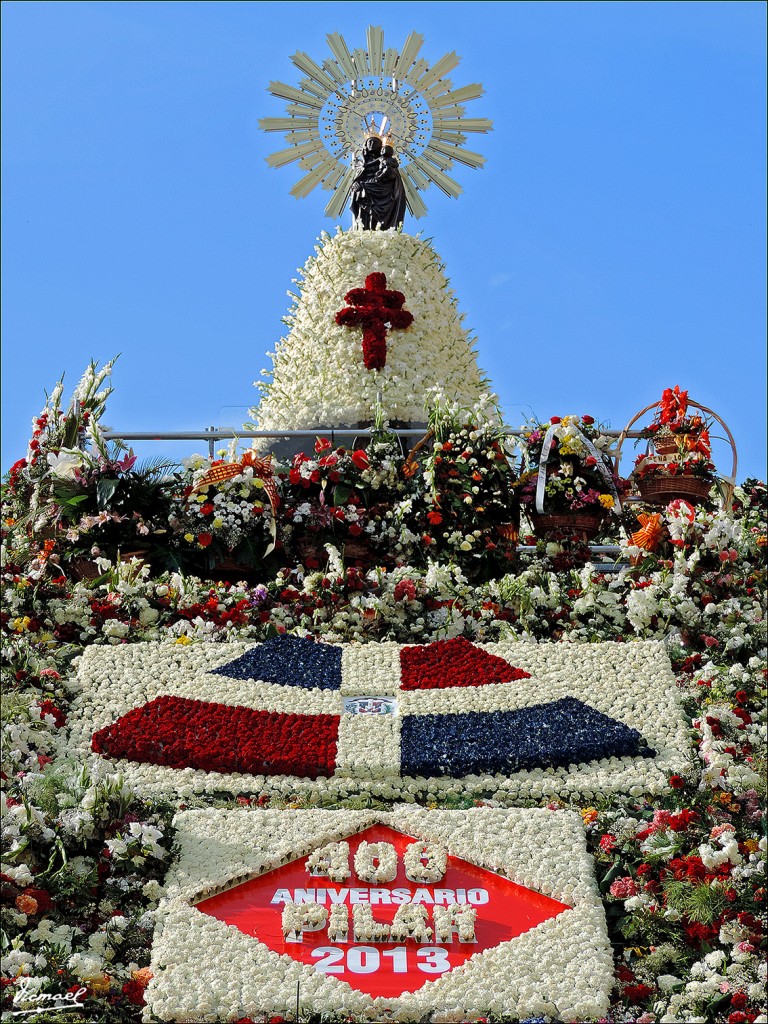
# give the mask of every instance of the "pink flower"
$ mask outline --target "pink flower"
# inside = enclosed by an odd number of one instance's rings
[[[634,879],[630,876],[625,876],[615,880],[610,887],[610,895],[616,898],[625,899],[635,896],[638,890]]]

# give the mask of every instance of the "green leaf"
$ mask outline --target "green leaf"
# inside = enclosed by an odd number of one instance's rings
[[[626,873],[624,866],[620,861],[613,864],[613,865],[604,877],[600,883],[600,888],[602,892],[607,892],[614,880]]]
[[[99,510],[106,510],[119,485],[120,480],[113,478],[101,478],[97,484],[97,501]]]
[[[354,489],[353,487],[342,483],[338,483],[333,490],[333,504],[337,506],[345,504]]]

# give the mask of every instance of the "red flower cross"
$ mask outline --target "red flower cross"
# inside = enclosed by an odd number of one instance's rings
[[[335,314],[336,323],[343,326],[363,328],[363,355],[365,367],[370,370],[383,368],[386,362],[386,339],[387,329],[405,329],[413,323],[414,315],[402,308],[406,298],[401,292],[387,289],[386,275],[377,271],[366,276],[364,288],[353,288],[344,296],[349,305]]]

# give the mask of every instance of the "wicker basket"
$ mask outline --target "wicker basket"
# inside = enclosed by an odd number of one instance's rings
[[[540,514],[529,510],[529,515],[533,525],[535,534],[541,536],[553,533],[567,533],[589,539],[598,534],[604,519],[604,513],[588,511],[572,512],[553,514]]]
[[[368,536],[362,536],[355,538],[351,537],[344,540],[340,538],[333,538],[332,542],[340,551],[345,565],[368,569],[378,565],[386,565],[389,561],[388,557],[381,552],[373,549]],[[326,539],[321,540],[311,536],[301,536],[295,540],[295,560],[311,567],[325,566],[329,558],[324,546]]]
[[[514,523],[499,524],[495,526],[496,533],[506,542],[516,544],[519,538],[519,523]]]
[[[259,581],[263,573],[254,565],[242,563],[231,557],[226,557],[218,559],[214,566],[204,571],[202,575],[205,579],[213,582],[236,583],[245,582],[251,584]]]
[[[652,440],[653,447],[658,454],[665,455],[677,455],[681,450],[685,452],[688,434],[676,434],[672,432],[666,427],[662,427],[654,436]]]
[[[94,560],[86,557],[76,557],[69,560],[68,565],[69,570],[75,580],[80,582],[93,581],[103,575],[103,573]]]
[[[701,502],[707,498],[712,485],[711,481],[691,476],[664,477],[650,475],[637,479],[637,486],[641,497],[649,503],[664,504],[676,499],[682,499],[696,504]]]

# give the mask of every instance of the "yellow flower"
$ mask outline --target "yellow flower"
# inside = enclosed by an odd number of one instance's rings
[[[759,841],[753,838],[745,840],[744,845],[745,847],[750,854],[756,852],[759,847]]]
[[[586,808],[582,808],[580,812],[585,825],[588,825],[594,822],[598,816],[598,812],[596,808],[590,806]]]
[[[193,642],[191,638],[187,635],[183,634],[176,639],[175,643],[179,645],[187,645]]]
[[[13,622],[13,630],[18,633],[22,633],[28,630],[31,620],[30,616],[24,616],[23,618],[17,617]]]
[[[218,517],[216,517],[212,522],[212,527],[215,528],[219,528],[224,525],[223,524],[223,520]]]
[[[186,533],[184,536],[185,541],[189,542],[187,543],[192,543],[195,539],[194,535],[191,533]]]
[[[600,504],[603,508],[610,509],[614,506],[614,500],[611,494],[605,493],[600,495],[598,500]]]
[[[265,486],[264,480],[259,477],[254,477],[253,482],[253,486],[258,489],[263,489]]]
[[[88,980],[89,985],[94,994],[98,996],[105,996],[110,990],[111,978],[107,975],[103,975]]]

